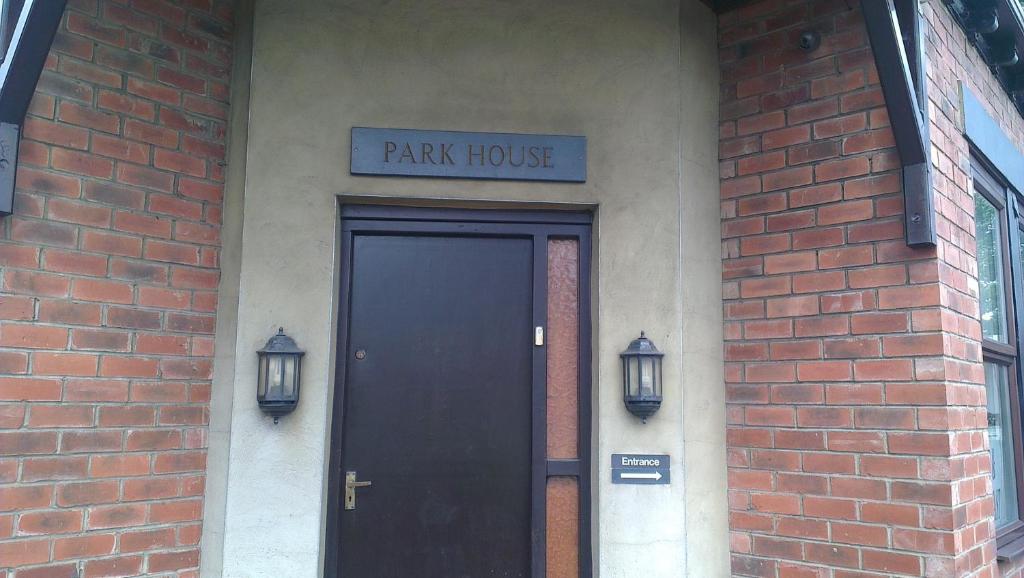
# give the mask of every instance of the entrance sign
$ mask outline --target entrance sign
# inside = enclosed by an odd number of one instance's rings
[[[351,134],[351,173],[357,175],[374,175],[577,182],[586,182],[586,138],[581,136],[435,131],[354,127]]]
[[[612,454],[612,484],[670,484],[670,455],[619,454]]]

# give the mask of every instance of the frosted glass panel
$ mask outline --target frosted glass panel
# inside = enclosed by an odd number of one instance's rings
[[[579,242],[574,239],[551,239],[548,243],[548,300],[547,311],[548,331],[547,354],[547,458],[552,459],[573,459],[579,457],[578,439],[579,435],[579,362]]]
[[[546,543],[547,557],[547,576],[553,578],[579,578],[579,541],[580,537],[579,516],[579,487],[577,478],[567,477],[553,477],[548,479],[547,488],[547,509],[546,513],[547,529]]]

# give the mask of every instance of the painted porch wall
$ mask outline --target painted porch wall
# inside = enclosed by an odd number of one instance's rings
[[[595,565],[601,578],[728,576],[724,393],[722,371],[717,132],[717,67],[715,18],[698,0],[522,2],[362,1],[266,0],[255,3],[244,201],[234,209],[243,220],[237,311],[221,311],[223,327],[236,326],[232,402],[213,399],[213,422],[230,424],[229,467],[210,469],[211,495],[226,495],[223,521],[215,514],[207,519],[208,531],[223,536],[222,562],[204,568],[206,574],[237,578],[318,576],[322,571],[327,456],[330,427],[338,282],[338,200],[382,197],[460,207],[507,201],[504,206],[572,206],[596,208],[594,308],[595,408],[594,484]],[[492,182],[352,177],[348,169],[349,129],[356,126],[587,135],[589,175],[586,184]],[[280,324],[306,349],[301,406],[276,426],[257,409],[254,397],[255,351]],[[666,406],[645,426],[622,408],[617,354],[643,328],[665,352]],[[673,458],[672,486],[611,486],[608,456],[614,452],[669,453]]]

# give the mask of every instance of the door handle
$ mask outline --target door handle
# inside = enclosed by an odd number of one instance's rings
[[[345,497],[344,510],[356,510],[356,488],[363,487],[368,487],[372,485],[372,481],[357,481],[357,472],[353,471],[346,472],[345,481]]]

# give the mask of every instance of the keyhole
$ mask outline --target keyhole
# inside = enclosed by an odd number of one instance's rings
[[[365,358],[366,354],[365,350],[360,349],[355,351],[355,357],[357,360],[361,360]]]

